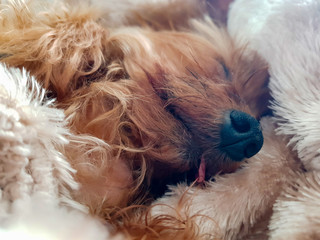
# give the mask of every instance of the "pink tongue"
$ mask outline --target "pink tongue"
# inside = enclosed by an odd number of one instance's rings
[[[202,156],[198,171],[198,176],[196,180],[199,183],[203,183],[205,181],[205,177],[206,167],[204,158]]]

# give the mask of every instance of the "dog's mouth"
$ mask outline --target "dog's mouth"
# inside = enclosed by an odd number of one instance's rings
[[[225,112],[223,122],[221,125],[219,151],[217,152],[203,152],[198,161],[197,167],[194,171],[193,179],[198,183],[203,183],[211,177],[218,173],[231,173],[237,169],[245,158],[250,158],[259,152],[263,144],[263,137],[261,128],[259,122],[252,116],[244,112],[232,109]],[[221,156],[220,161],[215,157],[220,154]]]
[[[203,183],[205,182],[206,168],[206,163],[203,156],[202,155],[200,162],[197,174],[196,175],[196,182],[199,183]]]

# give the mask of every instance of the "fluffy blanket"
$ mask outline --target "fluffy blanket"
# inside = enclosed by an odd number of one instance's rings
[[[67,138],[70,134],[65,127],[65,121],[63,112],[52,107],[54,101],[45,99],[45,91],[39,86],[34,78],[29,77],[26,72],[15,69],[8,69],[0,64],[0,239],[7,239],[107,239],[109,235],[106,227],[96,220],[88,216],[84,207],[72,200],[69,193],[69,189],[76,189],[78,185],[70,174],[74,171],[61,153],[64,145],[68,143]]]
[[[248,51],[257,51],[269,65],[271,93],[274,99],[270,106],[274,112],[274,119],[277,123],[277,133],[288,138],[290,147],[298,156],[305,168],[305,174],[297,173],[295,181],[278,196],[267,224],[264,235],[271,239],[320,239],[320,169],[319,148],[320,144],[319,115],[320,103],[319,99],[320,83],[320,0],[236,0],[232,6],[229,16],[228,29],[232,36],[241,44],[248,47]],[[52,101],[46,100],[44,92],[28,74],[20,70],[10,69],[0,65],[0,239],[77,239],[109,239],[108,227],[87,215],[85,208],[70,198],[69,190],[77,188],[77,184],[70,175],[73,171],[63,156],[63,147],[67,142],[68,131],[64,126],[65,122],[63,113],[52,106]],[[206,206],[209,210],[220,206]],[[113,238],[121,239],[122,235]]]
[[[228,29],[230,33],[238,42],[247,46],[253,51],[257,51],[269,64],[270,82],[269,86],[274,100],[271,104],[275,118],[278,124],[277,133],[286,136],[289,140],[289,146],[295,151],[302,162],[306,170],[305,176],[297,175],[294,185],[294,191],[286,189],[276,202],[273,209],[274,212],[269,225],[270,233],[270,239],[318,239],[320,235],[320,157],[319,153],[320,141],[319,115],[320,105],[320,9],[320,0],[237,0],[233,5],[229,13]]]

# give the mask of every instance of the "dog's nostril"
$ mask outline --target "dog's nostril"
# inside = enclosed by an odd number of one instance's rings
[[[261,148],[263,144],[263,138],[259,122],[254,118],[248,114],[240,111],[234,110],[226,112],[224,121],[221,130],[220,135],[221,139],[220,146],[220,150],[225,153],[231,159],[235,161],[240,161],[244,158],[249,158],[253,156],[258,153]]]
[[[246,158],[249,158],[253,156],[257,153],[257,148],[259,152],[259,150],[257,144],[253,143],[249,143],[251,144],[248,144],[245,148],[244,154]]]
[[[230,112],[230,117],[231,123],[235,130],[239,132],[240,133],[244,133],[249,131],[250,129],[250,122],[248,117],[247,114],[243,114],[242,112],[233,110],[233,111]]]

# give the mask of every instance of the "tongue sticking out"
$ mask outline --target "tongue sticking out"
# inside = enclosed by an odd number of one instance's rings
[[[201,157],[201,161],[199,167],[196,181],[199,183],[204,183],[205,181],[205,176],[206,168],[205,161],[203,157]]]

